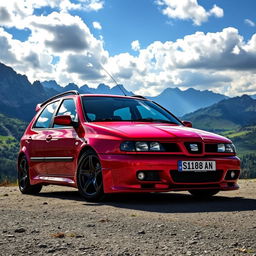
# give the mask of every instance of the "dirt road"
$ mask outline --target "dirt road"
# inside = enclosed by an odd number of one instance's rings
[[[120,195],[113,196],[103,203],[89,203],[83,200],[75,189],[63,187],[52,186],[44,187],[41,193],[37,196],[21,195],[17,187],[0,187],[0,255],[126,255],[256,255],[256,180],[240,181],[241,190],[232,192],[223,192],[208,200],[196,200],[187,193],[171,193]]]

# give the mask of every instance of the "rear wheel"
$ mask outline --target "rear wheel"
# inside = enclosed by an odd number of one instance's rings
[[[195,197],[200,198],[207,198],[217,194],[220,191],[216,189],[207,189],[205,190],[189,190],[189,193]]]
[[[37,194],[41,191],[42,187],[43,186],[39,184],[35,185],[31,185],[30,183],[29,174],[29,167],[28,162],[25,156],[22,156],[19,162],[18,171],[18,183],[21,193],[26,194]]]
[[[99,201],[103,199],[104,195],[103,187],[102,170],[100,161],[97,155],[94,151],[90,150],[87,150],[81,157],[79,161],[77,175],[77,183],[80,194],[88,201]]]

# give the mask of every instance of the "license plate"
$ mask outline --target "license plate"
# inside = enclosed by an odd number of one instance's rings
[[[216,169],[216,162],[214,161],[178,161],[178,171],[215,171]]]

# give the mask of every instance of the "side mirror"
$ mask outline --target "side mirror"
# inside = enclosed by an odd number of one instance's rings
[[[70,115],[61,115],[59,116],[55,116],[54,119],[54,124],[58,125],[67,126],[73,126],[73,122]]]
[[[192,127],[192,122],[188,121],[182,121],[183,125],[187,127]]]

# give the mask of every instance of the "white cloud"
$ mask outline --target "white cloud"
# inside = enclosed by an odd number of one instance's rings
[[[48,7],[53,8],[61,12],[68,12],[73,10],[96,11],[101,10],[104,6],[104,0],[78,0],[74,3],[69,0],[18,0],[20,1],[14,0],[9,0],[4,2],[0,3],[0,19],[1,25],[12,27],[23,28],[29,26],[28,19],[30,17],[34,14],[34,9],[39,9],[43,7]]]
[[[244,81],[244,88],[248,84],[243,74],[246,73],[248,77],[247,80],[251,81],[250,90],[256,89],[256,83],[250,79],[249,74],[254,74],[256,69],[256,34],[246,43],[236,28],[227,28],[220,32],[212,33],[195,32],[196,33],[174,41],[161,42],[157,41],[151,44],[147,48],[138,50],[138,56],[134,57],[129,54],[120,54],[110,58],[109,62],[111,65],[107,67],[112,71],[115,78],[119,81],[123,82],[131,90],[141,93],[155,94],[167,87],[177,87],[184,88],[192,87],[200,89],[210,89],[220,93],[227,93],[231,95],[241,94],[241,90],[239,89]],[[236,79],[240,76],[244,78]]]
[[[214,5],[212,9],[208,12],[209,16],[212,15],[218,18],[220,18],[224,16],[224,12],[222,8],[221,8],[216,5]]]
[[[244,23],[245,21],[245,25],[246,24],[252,27],[255,27],[256,25],[256,23],[249,19],[245,19]]]
[[[140,44],[138,40],[136,40],[131,43],[131,48],[135,51],[139,51],[140,49]]]
[[[30,28],[31,34],[27,40],[23,42],[13,39],[11,35],[5,31],[0,26],[0,44],[1,48],[0,57],[0,61],[10,65],[17,71],[28,75],[30,81],[55,79],[63,85],[69,82],[76,82],[80,84],[85,83],[85,81],[94,79],[93,83],[101,83],[105,74],[101,74],[102,70],[100,65],[106,63],[109,54],[103,48],[103,41],[96,39],[91,33],[87,26],[80,17],[71,15],[64,12],[53,12],[46,16],[39,16],[31,15],[28,17],[26,26]],[[53,60],[57,57],[59,61],[53,64]]]
[[[92,24],[95,29],[101,30],[102,28],[101,24],[98,22],[94,21]]]
[[[216,5],[212,6],[214,7],[208,11],[202,6],[198,4],[197,0],[157,0],[156,2],[160,7],[162,9],[162,13],[170,18],[176,19],[187,20],[192,20],[194,24],[198,26],[207,21],[210,16],[214,16],[218,18],[223,17],[224,13],[223,9],[219,7]]]
[[[82,3],[83,1],[86,6],[86,9],[89,11],[97,11],[103,8],[104,6],[104,1],[100,0],[80,0]]]
[[[79,52],[89,48],[90,45],[94,39],[88,28],[81,19],[77,16],[71,16],[70,14],[53,12],[46,17],[44,16],[36,16],[31,17],[30,28],[32,30],[32,34],[29,39],[29,41],[37,43],[42,43],[48,48],[49,48],[54,52],[72,51]]]

